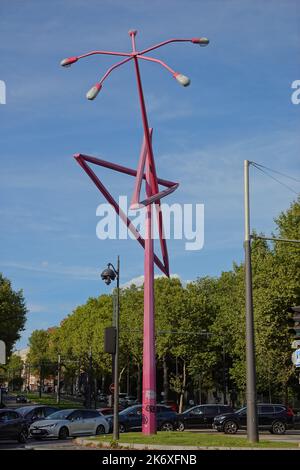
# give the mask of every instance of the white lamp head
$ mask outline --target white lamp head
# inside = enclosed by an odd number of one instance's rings
[[[103,86],[99,83],[97,83],[87,92],[86,97],[89,100],[94,100],[100,91],[102,87]]]
[[[198,44],[203,47],[208,45],[209,43],[209,39],[205,37],[202,37],[198,38],[193,38],[192,41],[194,44]]]
[[[190,83],[190,79],[186,76],[182,74],[176,72],[173,76],[181,85],[185,87],[189,85]]]
[[[78,58],[75,56],[67,58],[66,58],[61,61],[60,64],[61,66],[66,67],[70,67],[71,65],[72,64],[78,61]]]

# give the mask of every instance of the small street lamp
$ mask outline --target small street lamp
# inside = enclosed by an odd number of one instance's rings
[[[117,278],[117,301],[114,318],[113,319],[114,326],[116,330],[116,337],[115,354],[113,355],[114,375],[113,373],[114,387],[113,393],[114,395],[114,401],[113,424],[113,439],[118,441],[119,437],[119,415],[118,417],[119,409],[119,328],[120,306],[120,296],[119,294],[120,290],[119,286],[120,270],[120,260],[118,255],[117,262],[117,269],[110,263],[108,263],[107,268],[102,271],[101,275],[101,279],[108,285]]]

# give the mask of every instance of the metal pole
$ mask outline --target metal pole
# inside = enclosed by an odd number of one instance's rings
[[[253,308],[252,285],[251,251],[250,222],[249,188],[249,160],[244,160],[244,197],[245,219],[245,238],[244,242],[245,258],[245,283],[246,305],[246,360],[247,414],[247,432],[248,440],[253,443],[258,442],[259,438],[257,420],[256,393],[256,377],[255,354],[254,323]]]
[[[127,396],[130,396],[130,361],[128,358],[127,365],[127,383],[126,388],[127,392]]]
[[[117,302],[116,298],[117,296],[114,292],[113,297],[113,311],[112,326],[116,328],[116,321],[117,313],[116,315],[117,307]],[[115,359],[116,351],[113,355],[112,353],[112,372],[111,383],[114,384],[115,378]],[[114,407],[114,391],[111,391],[111,394],[109,398],[109,407],[110,405],[113,409]]]
[[[142,405],[143,412],[142,431],[144,435],[156,434],[156,375],[155,346],[154,293],[154,249],[152,233],[152,203],[146,207],[146,223],[144,265],[144,332],[143,355],[143,382]],[[141,79],[137,57],[134,57],[138,91],[139,95],[146,148],[147,149],[146,170],[146,194],[149,198],[152,194],[151,185],[155,176],[155,170],[153,153],[146,109],[143,92]],[[136,32],[132,31],[130,35],[132,39],[133,51],[135,53],[135,36]]]
[[[88,408],[91,408],[91,404],[92,382],[92,351],[90,347],[89,354],[89,360],[88,377]]]
[[[60,402],[60,374],[61,360],[61,356],[62,355],[58,354],[58,365],[57,382],[57,404],[61,403]]]
[[[223,404],[227,404],[226,389],[226,363],[225,346],[225,339],[223,335]]]
[[[39,382],[40,380],[39,389],[39,398],[41,398],[42,394],[42,365],[40,362],[39,369]]]
[[[116,351],[114,357],[114,405],[113,426],[113,440],[119,440],[119,415],[118,417],[119,409],[119,328],[120,306],[120,258],[118,255],[117,264],[117,296],[116,315],[115,319],[116,335]]]

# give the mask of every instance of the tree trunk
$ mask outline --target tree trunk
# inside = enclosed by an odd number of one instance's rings
[[[126,390],[127,396],[130,396],[130,362],[128,359],[127,364],[127,373]]]
[[[184,401],[184,395],[186,387],[186,363],[187,362],[183,361],[183,372],[182,387],[180,395],[179,412],[180,413],[184,412],[183,411]]]
[[[142,399],[141,394],[142,396],[141,383],[141,368],[140,363],[137,363],[137,399],[141,402]]]
[[[288,393],[288,385],[286,381],[284,384],[284,403],[287,407],[289,402]]]
[[[168,368],[166,356],[164,354],[163,359],[163,384],[164,398],[163,396],[164,401],[168,400],[169,391],[168,372]]]

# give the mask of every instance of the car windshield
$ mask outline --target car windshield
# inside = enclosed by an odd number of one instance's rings
[[[23,415],[24,415],[30,412],[33,408],[31,407],[19,407],[21,408],[17,408],[17,411]]]
[[[246,407],[243,407],[239,409],[234,413],[238,414],[246,412]]]
[[[47,416],[45,419],[58,420],[62,420],[67,419],[69,415],[74,411],[72,410],[62,410],[55,412]]]
[[[182,414],[187,414],[192,412],[196,407],[192,407],[188,408],[184,411],[183,412]]]

